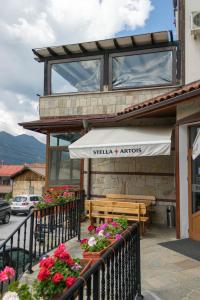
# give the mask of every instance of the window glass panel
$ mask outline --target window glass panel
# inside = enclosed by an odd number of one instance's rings
[[[62,185],[66,184],[79,185],[80,183],[80,161],[79,159],[75,160],[74,159],[72,160],[70,159],[68,150],[64,150],[52,149],[50,151],[50,158],[49,167],[50,171],[49,178],[50,185]]]
[[[80,133],[74,132],[76,133],[52,133],[50,134],[49,165],[49,184],[53,186],[69,184],[74,185],[80,185],[80,159],[75,160],[70,159],[68,148],[69,145],[75,141],[80,138]],[[57,148],[50,148],[55,146]]]
[[[93,60],[88,60],[60,63],[52,64],[51,73],[51,93],[62,93],[90,91],[100,91],[100,71],[101,59],[95,59]]]
[[[80,138],[80,134],[78,133],[57,133],[53,134],[54,133],[50,134],[50,146],[68,146],[72,143],[76,141],[76,140]]]
[[[147,54],[130,55],[114,57],[112,60],[112,82],[113,88],[122,88],[135,87],[157,85],[168,84],[172,83],[172,51],[164,51],[166,52],[145,53]]]
[[[192,213],[194,213],[200,210],[200,155],[198,155],[194,160],[193,158],[191,164],[192,170],[191,168],[192,174]],[[195,145],[195,141],[197,136],[198,136],[200,129],[200,127],[191,127],[190,130],[190,145],[192,149]]]

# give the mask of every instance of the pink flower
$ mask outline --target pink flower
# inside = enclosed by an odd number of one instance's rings
[[[122,235],[120,234],[116,234],[115,237],[116,241],[117,240],[121,239]]]
[[[63,195],[65,197],[71,196],[71,193],[69,192],[64,192]]]
[[[7,275],[4,271],[1,271],[0,274],[0,282],[3,282],[9,279]]]
[[[113,227],[117,227],[118,225],[118,223],[117,222],[113,222],[111,223]]]
[[[7,275],[9,279],[12,279],[15,275],[15,270],[11,267],[5,266],[7,267],[5,267],[3,272]]]

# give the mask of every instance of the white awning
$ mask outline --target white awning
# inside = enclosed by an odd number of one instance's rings
[[[93,129],[86,134],[78,140],[69,146],[70,158],[109,158],[126,157],[149,156],[166,155],[170,155],[171,143],[171,128],[162,127],[123,127],[121,128],[103,128]]]
[[[195,160],[200,154],[200,131],[199,129],[197,135],[193,144],[192,155],[193,160]]]

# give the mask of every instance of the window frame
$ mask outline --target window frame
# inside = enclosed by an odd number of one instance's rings
[[[47,77],[48,75],[47,82],[47,91],[49,95],[54,95],[71,94],[90,93],[100,92],[103,91],[104,79],[104,55],[94,55],[96,56],[91,56],[72,58],[58,60],[54,60],[48,61],[47,72]],[[59,64],[72,62],[85,61],[89,61],[91,60],[100,60],[100,89],[96,91],[87,91],[69,92],[64,91],[61,93],[53,93],[52,90],[52,65],[55,64]]]
[[[174,46],[170,46],[172,47],[165,47],[161,49],[157,48],[153,49],[148,49],[135,51],[121,52],[117,53],[113,53],[109,55],[109,66],[108,83],[108,87],[109,91],[125,90],[138,89],[155,87],[159,87],[176,85],[177,81],[177,77],[176,66],[178,66],[178,60],[176,52],[176,47]],[[156,53],[161,52],[165,52],[167,51],[171,51],[172,53],[172,81],[169,83],[164,84],[146,85],[136,86],[132,87],[130,86],[122,88],[123,87],[113,87],[112,81],[113,77],[113,73],[112,62],[113,58],[117,57],[130,56],[145,54]]]
[[[64,150],[69,152],[68,146],[50,146],[50,138],[51,134],[68,133],[79,133],[81,138],[82,134],[80,131],[76,130],[70,131],[66,130],[62,131],[60,130],[58,131],[52,131],[48,132],[47,139],[47,169],[46,188],[60,186],[65,185],[69,185],[78,186],[81,190],[83,187],[83,176],[84,164],[83,160],[80,160],[80,173],[79,182],[78,184],[66,183],[67,179],[63,182],[57,183],[50,180],[50,172],[51,150],[63,151]]]

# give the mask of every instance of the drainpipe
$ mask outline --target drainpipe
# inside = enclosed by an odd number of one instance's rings
[[[91,159],[89,158],[87,162],[87,199],[90,200],[91,196]]]
[[[86,195],[87,193],[87,199],[89,200],[91,197],[91,160],[89,157],[87,160],[87,190]],[[83,127],[86,134],[89,130],[89,124],[88,120],[82,120],[83,124]]]

